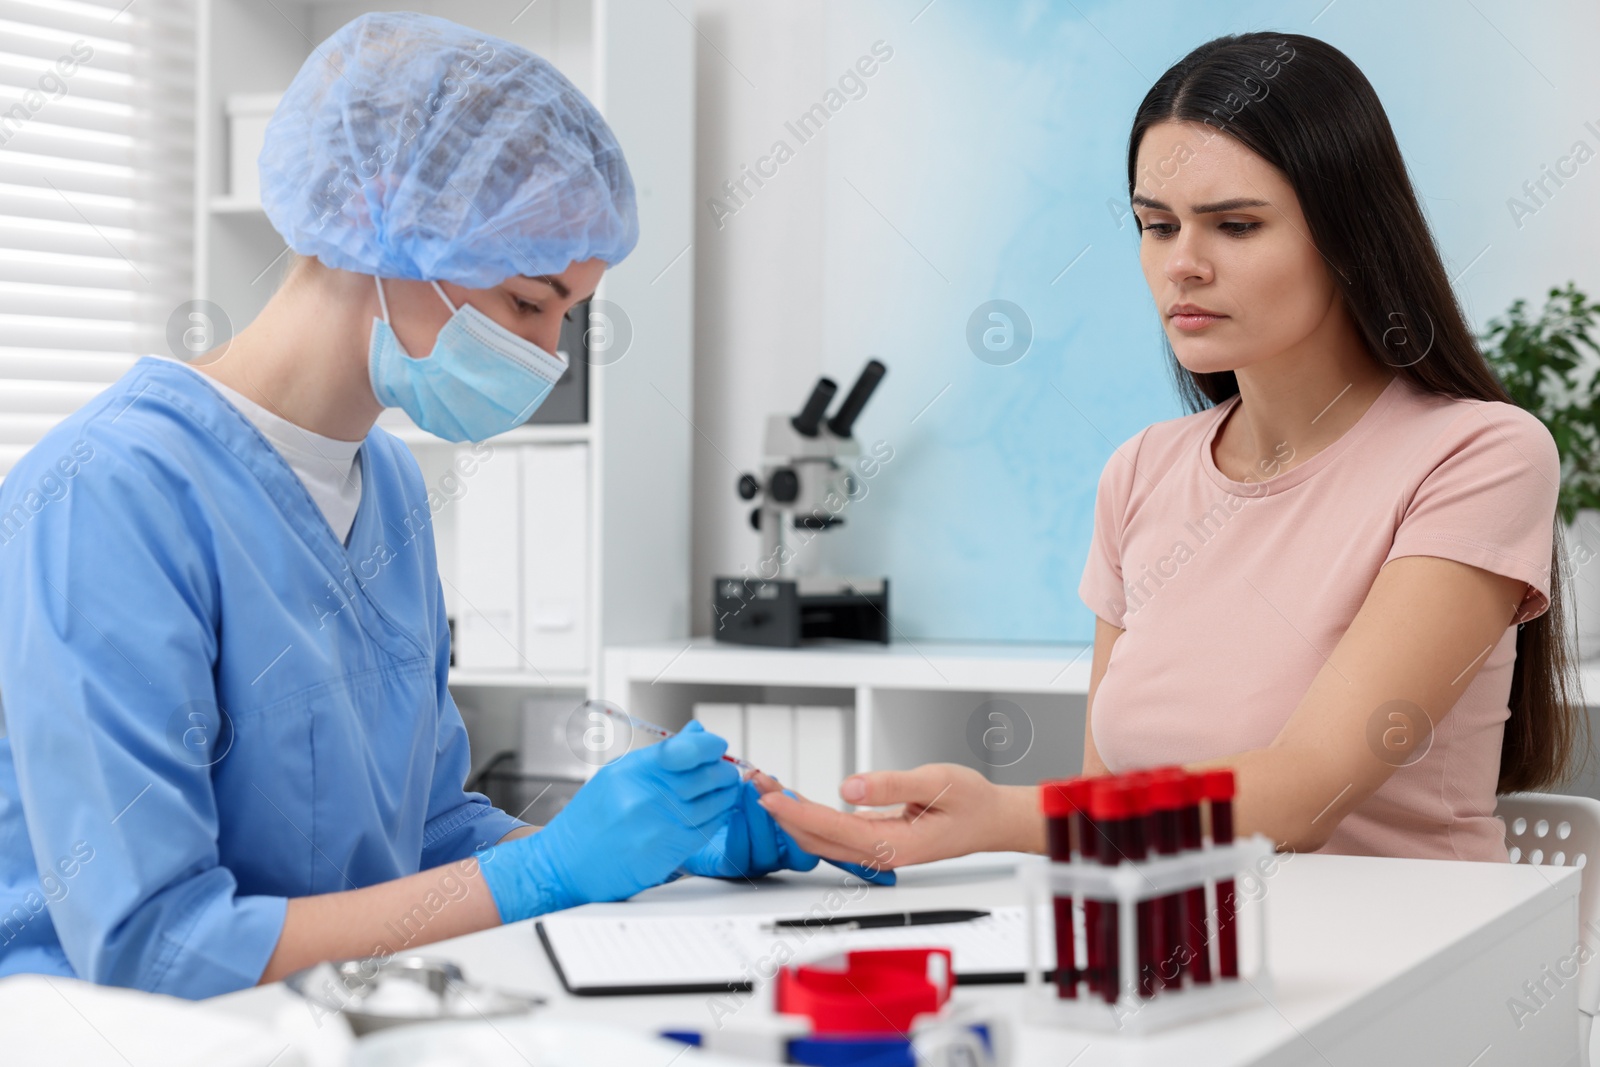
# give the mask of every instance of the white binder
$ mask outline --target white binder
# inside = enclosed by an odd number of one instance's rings
[[[522,560],[522,637],[523,669],[545,672],[580,673],[589,668],[587,655],[590,521],[587,443],[522,446],[521,502],[524,537]]]
[[[788,705],[748,704],[745,708],[745,759],[789,787],[794,788],[794,709]]]
[[[747,747],[744,725],[744,705],[728,703],[695,703],[692,716],[708,731],[728,741],[728,754],[744,758]]]
[[[845,710],[837,706],[796,706],[794,710],[794,789],[810,800],[842,809],[844,804],[837,791],[846,773]]]
[[[518,539],[522,484],[519,448],[496,447],[486,458],[478,459],[471,475],[460,474],[461,494],[445,506],[454,509],[456,552],[456,575],[454,598],[456,604],[455,661],[458,668],[513,670],[522,667],[521,547]]]

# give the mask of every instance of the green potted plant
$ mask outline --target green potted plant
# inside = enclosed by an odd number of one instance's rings
[[[1540,316],[1530,321],[1520,298],[1513,302],[1504,319],[1492,319],[1481,339],[1487,360],[1516,403],[1539,417],[1553,435],[1561,457],[1561,479],[1557,511],[1566,533],[1565,573],[1574,594],[1570,622],[1575,630],[1580,659],[1600,652],[1600,545],[1600,388],[1595,374],[1600,367],[1600,350],[1590,333],[1600,309],[1569,281],[1564,288],[1552,288]]]

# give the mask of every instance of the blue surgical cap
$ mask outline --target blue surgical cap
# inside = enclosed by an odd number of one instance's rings
[[[546,60],[519,46],[434,16],[408,12],[376,12],[357,17],[316,48],[298,73],[269,122],[259,162],[263,205],[272,224],[294,251],[332,267],[389,278],[449,281],[470,288],[494,287],[512,276],[556,274],[573,262],[596,258],[615,265],[634,248],[638,233],[634,187],[619,144],[594,106]]]

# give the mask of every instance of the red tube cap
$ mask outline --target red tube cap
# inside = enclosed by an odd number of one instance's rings
[[[1090,795],[1094,779],[1080,776],[1066,781],[1063,786],[1066,795],[1077,811],[1089,813]]]
[[[1090,815],[1096,820],[1119,819],[1127,817],[1130,813],[1126,785],[1121,779],[1106,777],[1094,779],[1091,785],[1088,808]]]
[[[1181,783],[1185,807],[1194,805],[1205,799],[1204,778],[1204,773],[1186,773]]]
[[[1235,795],[1235,776],[1231,769],[1222,768],[1204,771],[1202,786],[1205,798],[1213,801],[1232,799]]]
[[[1054,781],[1046,781],[1040,783],[1040,799],[1043,812],[1047,818],[1059,818],[1071,816],[1078,809],[1073,795],[1074,791],[1069,788],[1070,783],[1066,780]]]
[[[1171,810],[1183,807],[1186,802],[1185,780],[1191,776],[1178,767],[1163,767],[1151,770],[1148,793],[1150,807],[1154,810]]]
[[[1141,816],[1149,810],[1149,776],[1144,772],[1134,772],[1123,778],[1123,787],[1126,798],[1127,814],[1131,816]]]

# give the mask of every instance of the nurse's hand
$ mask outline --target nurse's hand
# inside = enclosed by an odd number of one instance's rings
[[[739,800],[731,810],[729,822],[704,847],[686,860],[680,869],[683,873],[718,878],[753,878],[781,870],[809,871],[819,863],[818,856],[801,848],[772,818],[759,803],[760,796],[773,792],[784,792],[782,785],[763,772],[756,772],[740,789]],[[876,884],[894,884],[895,876],[891,871],[834,863],[866,881]]]
[[[682,873],[721,878],[754,878],[782,869],[811,870],[819,861],[819,857],[803,850],[773,820],[759,804],[759,798],[763,793],[782,789],[776,781],[759,772],[739,786],[738,799],[730,810],[730,818],[704,846],[684,861],[680,869]]]
[[[735,766],[721,759],[727,743],[692,721],[685,730],[656,744],[631,752],[599,769],[547,826],[537,833],[497,845],[478,854],[480,869],[504,923],[589,902],[619,900],[667,880],[687,857],[704,846],[725,826],[742,787]]]
[[[848,802],[868,806],[896,805],[891,810],[864,810],[848,813],[777,791],[763,796],[759,802],[801,847],[827,858],[887,869],[980,851],[1044,851],[1044,824],[1036,788],[994,785],[973,769],[953,764],[929,764],[907,771],[880,771],[850,776],[840,787],[840,796]]]

